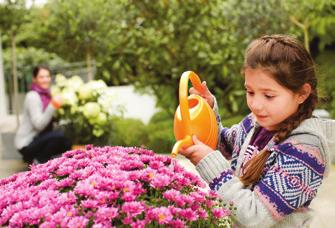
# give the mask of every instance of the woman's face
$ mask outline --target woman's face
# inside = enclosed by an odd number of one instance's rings
[[[49,71],[45,69],[41,68],[38,73],[37,76],[33,78],[33,82],[39,86],[44,89],[49,89],[51,84],[51,76]]]
[[[245,86],[247,93],[247,103],[249,108],[256,118],[257,122],[263,127],[269,130],[276,130],[279,124],[290,116],[297,111],[299,106],[304,100],[299,94],[295,93],[283,86],[278,83],[273,78],[270,74],[260,69],[253,69],[247,68],[245,71]]]

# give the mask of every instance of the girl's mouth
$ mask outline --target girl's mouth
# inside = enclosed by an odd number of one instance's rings
[[[264,119],[268,117],[269,116],[256,115],[257,119]]]

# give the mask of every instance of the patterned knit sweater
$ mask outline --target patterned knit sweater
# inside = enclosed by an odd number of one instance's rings
[[[217,192],[225,201],[233,201],[237,209],[236,214],[236,219],[239,227],[305,227],[311,222],[312,212],[309,206],[330,166],[330,155],[329,151],[335,149],[335,121],[316,118],[311,118],[304,121],[290,134],[288,138],[279,144],[274,143],[271,139],[266,146],[271,152],[259,181],[252,186],[245,187],[239,179],[241,175],[241,166],[248,157],[247,149],[253,135],[257,130],[259,126],[250,113],[240,123],[230,128],[223,128],[220,123],[218,151],[209,154],[198,163],[196,167],[198,172],[209,185],[211,189]]]

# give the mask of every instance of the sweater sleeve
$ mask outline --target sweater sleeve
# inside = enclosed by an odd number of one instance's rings
[[[221,121],[221,117],[220,119],[218,104],[216,99],[214,96],[214,103],[213,110],[216,116],[216,120],[218,125],[218,143],[217,148],[222,154],[226,159],[230,160],[232,157],[233,147],[235,140],[235,136],[234,132],[238,129],[239,125],[237,124],[232,126],[231,128],[223,127]]]
[[[208,155],[197,164],[197,170],[203,179],[209,184],[210,188],[218,193],[224,200],[233,201],[237,209],[236,214],[237,222],[243,226],[254,227],[267,227],[271,226],[293,212],[297,209],[307,206],[315,196],[318,188],[322,181],[325,167],[321,161],[316,158],[319,153],[319,147],[309,145],[302,143],[294,144],[286,142],[277,146],[272,152],[278,154],[275,164],[270,167],[262,177],[255,185],[253,190],[245,187],[238,177],[234,176],[226,159],[217,151]]]
[[[49,124],[52,119],[55,109],[50,103],[44,111],[43,112],[42,103],[38,94],[34,92],[29,92],[26,97],[26,101],[25,102],[26,108],[31,119],[31,121],[35,129],[39,131],[41,131]]]
[[[214,191],[217,192],[222,199],[226,201],[232,201],[236,209],[236,220],[241,226],[254,227],[269,227],[276,223],[275,221],[271,216],[269,212],[264,205],[258,198],[255,192],[245,188],[239,178],[233,175],[233,171],[229,167],[229,163],[222,155],[219,151],[212,152],[204,158],[197,164],[196,168],[202,178],[208,183],[210,188]]]

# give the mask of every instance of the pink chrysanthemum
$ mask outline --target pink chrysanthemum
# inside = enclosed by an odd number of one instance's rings
[[[62,157],[51,160],[44,164],[31,166],[31,170],[0,180],[0,226],[17,227],[31,226],[48,227],[117,227],[124,224],[134,227],[156,227],[160,225],[165,225],[170,227],[203,226],[214,224],[222,218],[230,220],[230,210],[224,207],[221,201],[215,193],[206,191],[204,184],[199,177],[188,172],[174,160],[167,156],[157,155],[151,151],[142,148],[106,147],[94,147],[90,145],[84,150],[75,150],[64,153]]]

